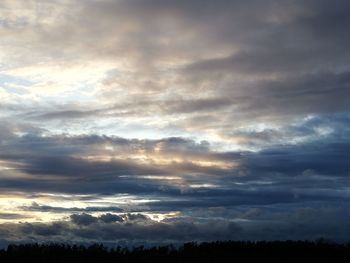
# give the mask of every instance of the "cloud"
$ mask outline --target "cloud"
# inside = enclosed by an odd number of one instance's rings
[[[98,220],[94,217],[88,214],[84,213],[83,213],[79,215],[75,214],[71,215],[70,217],[73,223],[77,224],[78,225],[89,225],[97,221]]]
[[[124,219],[120,216],[114,214],[108,213],[102,215],[99,217],[99,221],[100,220],[105,223],[120,222],[122,222]]]
[[[0,213],[0,219],[10,220],[13,219],[21,219],[26,217],[26,216],[19,213]]]
[[[307,239],[313,240],[321,237],[342,242],[345,241],[350,228],[346,219],[350,213],[342,207],[326,207],[321,209],[312,207],[295,208],[291,206],[287,211],[277,207],[264,207],[258,210],[245,208],[241,213],[236,213],[234,217],[228,220],[218,219],[214,220],[206,219],[201,222],[195,221],[190,217],[179,218],[175,220],[159,222],[150,220],[145,221],[125,220],[104,220],[107,215],[110,219],[112,214],[106,214],[96,217],[87,214],[71,215],[72,222],[67,221],[48,223],[25,223],[0,225],[2,237],[12,240],[20,235],[38,241],[49,241],[53,239],[60,240],[69,237],[71,241],[80,242],[103,242],[130,240],[130,242],[140,242],[145,241],[158,243],[177,242],[182,242],[194,240],[204,241],[217,240],[266,240]],[[4,234],[4,228],[11,229],[11,236]]]
[[[0,238],[15,240],[36,240],[55,237],[59,240],[150,240],[233,239],[316,238],[321,236],[345,240],[348,233],[347,215],[349,163],[349,58],[349,4],[339,0],[284,1],[171,0],[69,1],[19,1],[13,0],[0,3],[1,62],[0,70],[0,197],[1,221]]]
[[[347,88],[346,77],[347,71],[346,26],[349,22],[341,7],[347,4],[330,5],[324,1],[311,1],[307,3],[288,1],[282,5],[276,1],[229,2],[225,1],[208,2],[188,1],[146,1],[92,1],[78,6],[77,3],[56,1],[45,6],[51,13],[50,17],[36,11],[39,3],[24,4],[6,2],[7,14],[4,24],[21,25],[20,29],[16,27],[3,27],[11,42],[15,37],[17,45],[12,46],[20,56],[21,64],[28,53],[25,46],[29,45],[38,55],[30,58],[47,58],[48,64],[59,59],[61,67],[67,71],[67,78],[81,74],[94,66],[81,70],[80,65],[88,59],[101,66],[102,72],[93,84],[86,80],[93,77],[91,73],[82,78],[82,83],[72,82],[70,86],[98,86],[93,94],[102,99],[100,104],[90,100],[85,104],[86,95],[77,87],[80,95],[75,98],[70,96],[69,103],[55,102],[56,107],[40,104],[31,108],[30,121],[56,129],[73,129],[72,124],[91,128],[91,122],[98,124],[101,118],[112,121],[121,116],[138,119],[156,115],[162,118],[170,118],[172,127],[185,132],[230,133],[225,127],[234,122],[244,125],[253,120],[261,122],[268,118],[273,122],[282,117],[313,113],[335,112],[347,110]],[[16,6],[22,6],[22,19],[14,11]],[[192,126],[190,121],[201,117],[202,123]],[[154,122],[154,127],[163,132],[161,123]],[[56,74],[55,69],[48,74],[44,74],[46,79]],[[40,123],[40,119],[51,120],[50,124]],[[121,118],[122,125],[131,125]],[[24,72],[30,72],[35,69],[29,67]],[[62,86],[55,77],[52,81]],[[182,118],[168,117],[180,114]],[[66,118],[72,120],[69,124],[65,123]],[[210,122],[211,118],[215,118],[216,124]],[[17,77],[24,76],[21,70]],[[321,32],[318,28],[328,28]],[[205,120],[204,114],[211,116]],[[54,119],[61,122],[53,124]],[[328,103],[335,100],[339,103]],[[182,125],[184,119],[187,125]]]
[[[21,232],[26,235],[30,236],[30,235],[47,237],[51,237],[58,236],[62,234],[64,230],[64,226],[62,223],[58,222],[57,223],[47,224],[35,224],[27,223],[21,224],[19,225],[20,231]]]
[[[72,207],[66,208],[68,207],[53,206],[45,205],[41,205],[35,202],[34,202],[29,206],[24,206],[20,207],[25,211],[30,211],[49,212],[60,213],[60,212],[64,213],[65,212],[104,212],[106,211],[121,212],[124,210],[119,207],[113,206],[102,207],[94,206],[90,206],[85,208],[77,207]]]
[[[115,137],[101,136],[46,136],[31,134],[20,136],[10,133],[4,134],[6,139],[11,137],[11,142],[1,146],[3,154],[0,155],[3,167],[2,190],[40,192],[60,192],[74,194],[121,194],[148,195],[160,201],[148,205],[154,209],[169,210],[173,208],[222,205],[267,203],[282,202],[300,202],[311,199],[320,200],[344,197],[342,191],[335,191],[340,189],[350,171],[347,162],[348,143],[347,134],[347,115],[339,115],[336,120],[334,116],[311,118],[298,125],[291,126],[285,131],[281,130],[271,134],[271,141],[280,136],[287,138],[297,135],[308,140],[284,145],[280,143],[270,144],[269,148],[254,152],[249,151],[219,152],[212,150],[211,144],[205,141],[199,142],[182,138],[168,138],[157,140],[132,140]],[[97,211],[116,211],[123,208],[117,205],[109,204],[104,207],[90,206],[85,208],[71,207],[67,209],[57,206],[43,205],[25,206],[26,210],[37,211],[65,212],[72,211],[82,212]],[[261,140],[260,134],[246,130],[244,136],[250,136],[251,140]],[[332,127],[331,132],[322,133]],[[164,197],[176,198],[169,200]]]

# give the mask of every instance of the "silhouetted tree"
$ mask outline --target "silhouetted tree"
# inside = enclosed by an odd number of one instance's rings
[[[173,246],[162,246],[147,248],[140,246],[133,249],[118,247],[110,249],[101,244],[95,244],[87,247],[79,245],[59,244],[32,244],[10,245],[5,249],[0,250],[0,262],[99,262],[189,262],[193,261],[210,262],[244,262],[252,260],[260,261],[267,260],[271,262],[295,262],[308,260],[312,262],[338,262],[350,259],[350,245],[333,243],[325,240],[318,240],[314,242],[304,241],[277,241],[269,242],[263,241],[259,242],[227,241],[222,241],[199,243],[194,242],[186,243],[177,249]]]

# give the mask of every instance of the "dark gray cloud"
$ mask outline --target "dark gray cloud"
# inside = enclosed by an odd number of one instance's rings
[[[64,230],[64,224],[57,222],[50,224],[39,224],[41,223],[35,224],[27,223],[21,224],[19,225],[20,231],[21,232],[26,235],[31,236],[31,235],[38,236],[51,237],[58,236],[62,234]]]
[[[137,222],[146,223],[152,221],[148,216],[139,213],[133,214],[130,213],[119,215],[108,213],[103,214],[97,217],[91,215],[86,213],[82,213],[80,214],[73,214],[70,216],[70,220],[76,225],[81,226],[85,226],[90,225],[99,221],[106,224],[110,223],[121,222],[127,223],[125,222]]]
[[[11,219],[25,219],[26,217],[26,216],[20,213],[0,213],[0,219],[10,220]]]
[[[120,222],[124,221],[123,217],[113,214],[109,213],[107,213],[102,215],[99,217],[99,221],[100,220],[105,223]]]
[[[80,214],[74,214],[70,216],[72,222],[77,225],[89,225],[95,222],[97,222],[97,218],[94,217],[88,214],[84,213]]]
[[[217,218],[213,219],[208,218],[198,221],[191,217],[186,217],[160,222],[150,220],[140,221],[102,220],[106,215],[95,217],[85,214],[71,216],[72,222],[66,221],[50,223],[26,223],[1,225],[0,229],[3,233],[3,237],[9,238],[9,232],[5,234],[4,229],[11,229],[12,237],[23,235],[30,236],[31,240],[42,241],[49,241],[54,238],[59,240],[69,237],[71,241],[81,242],[86,241],[90,242],[103,241],[107,242],[112,241],[118,242],[123,240],[136,241],[140,242],[145,241],[163,243],[197,240],[204,241],[222,239],[240,240],[315,239],[322,237],[332,240],[341,241],[346,241],[350,228],[347,218],[349,217],[349,210],[342,206],[321,208],[313,206],[291,207],[285,209],[276,207],[244,208],[240,211],[231,213],[230,220]],[[220,210],[211,210],[217,214]]]

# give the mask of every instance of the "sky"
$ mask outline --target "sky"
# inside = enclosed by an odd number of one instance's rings
[[[350,242],[350,15],[350,2],[345,0],[264,0],[50,0],[1,0],[0,5],[0,243],[33,241],[130,243],[173,243],[190,241],[231,240],[275,240],[324,238],[340,242]]]

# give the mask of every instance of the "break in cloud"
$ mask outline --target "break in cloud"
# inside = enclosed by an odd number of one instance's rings
[[[349,192],[350,160],[350,52],[349,48],[350,4],[346,1],[289,1],[123,0],[77,1],[5,0],[0,3],[0,238],[4,242],[20,241],[133,242],[177,242],[193,240],[232,239],[313,239],[322,237],[340,241],[349,241],[350,227]]]

